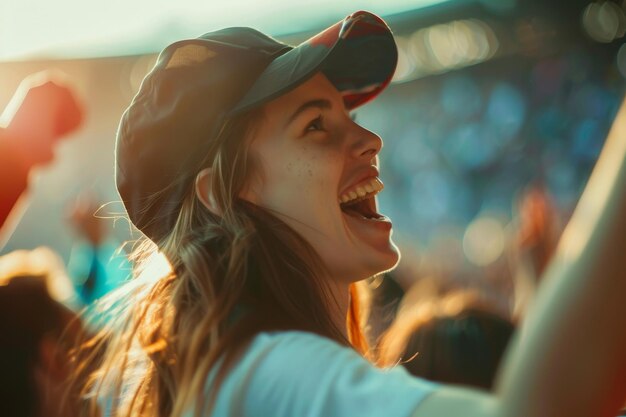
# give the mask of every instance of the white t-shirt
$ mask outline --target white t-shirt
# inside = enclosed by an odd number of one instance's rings
[[[354,351],[326,338],[310,333],[298,331],[263,333],[256,336],[245,353],[229,372],[218,392],[212,416],[265,417],[409,417],[423,399],[437,388],[437,384],[413,377],[401,367],[384,370],[376,368]]]

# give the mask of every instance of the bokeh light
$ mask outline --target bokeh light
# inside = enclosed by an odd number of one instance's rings
[[[524,97],[519,90],[509,83],[500,82],[494,86],[489,97],[485,116],[487,123],[493,127],[496,134],[503,140],[509,140],[517,135],[525,119],[526,111],[526,105]]]
[[[502,254],[504,250],[505,238],[504,225],[495,217],[485,215],[477,218],[472,222],[468,226],[463,237],[463,248],[465,255],[470,262],[478,266],[486,266],[497,260]]]
[[[474,80],[470,77],[466,76],[454,75],[444,81],[441,93],[441,103],[448,116],[457,122],[466,120],[480,113],[482,105],[482,93]]]
[[[499,43],[495,34],[489,25],[479,19],[464,19],[435,25],[417,30],[407,37],[401,36],[396,37],[399,53],[398,67],[393,82],[403,82],[413,80],[431,74],[441,73],[479,63],[489,59],[495,55],[499,47]]]
[[[415,172],[423,168],[431,167],[438,164],[437,155],[430,145],[425,142],[419,135],[417,131],[411,131],[397,139],[398,143],[395,146],[393,152],[393,160],[394,166],[404,173],[410,173]]]
[[[616,63],[618,70],[623,77],[626,78],[626,43],[620,47],[620,48],[617,54],[616,59]]]
[[[583,12],[582,19],[582,25],[587,35],[597,42],[608,43],[616,39],[623,37],[626,31],[626,16],[623,9],[615,3],[610,1],[603,1],[590,3]]]
[[[571,151],[573,156],[584,161],[593,162],[597,159],[603,144],[606,132],[602,123],[593,118],[585,118],[575,123],[575,124],[572,130],[572,144]]]
[[[497,154],[499,149],[498,144],[499,139],[484,124],[473,122],[475,123],[468,123],[458,126],[451,134],[446,142],[446,153],[451,159],[452,164],[466,170],[470,170],[479,168],[489,164],[493,161]]]
[[[394,72],[393,82],[399,82],[408,81],[416,78],[416,67],[413,55],[409,53],[409,41],[406,37],[400,36],[395,36],[395,39],[398,50],[398,60],[395,73]]]
[[[419,221],[437,222],[447,217],[451,204],[451,193],[450,180],[446,174],[438,170],[432,169],[421,171],[411,178],[409,191],[410,205],[412,213]]]

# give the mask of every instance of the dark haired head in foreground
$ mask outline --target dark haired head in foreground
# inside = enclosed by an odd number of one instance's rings
[[[69,371],[67,367],[68,353],[72,346],[72,335],[76,330],[76,317],[73,312],[52,297],[49,288],[58,295],[59,283],[51,282],[60,278],[54,269],[55,265],[42,266],[41,260],[46,261],[52,253],[42,248],[30,252],[20,251],[0,257],[0,415],[15,417],[71,417],[75,411],[73,406],[66,407],[62,406],[64,387]],[[33,261],[34,265],[27,265],[28,261]]]

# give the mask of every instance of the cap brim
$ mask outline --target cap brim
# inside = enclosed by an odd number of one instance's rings
[[[257,79],[247,93],[233,108],[228,114],[232,116],[263,104],[286,93],[306,81],[316,73],[321,71],[343,95],[346,108],[352,109],[365,103],[377,96],[390,82],[396,67],[397,59],[397,49],[391,30],[381,18],[369,12],[360,11],[352,14],[346,18],[273,60]]]

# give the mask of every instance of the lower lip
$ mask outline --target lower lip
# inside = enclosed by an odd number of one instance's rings
[[[392,229],[392,223],[390,219],[385,216],[375,219],[369,219],[361,216],[348,214],[342,211],[343,215],[347,217],[358,221],[363,224],[365,224],[371,227],[375,227],[381,230],[388,231]]]

